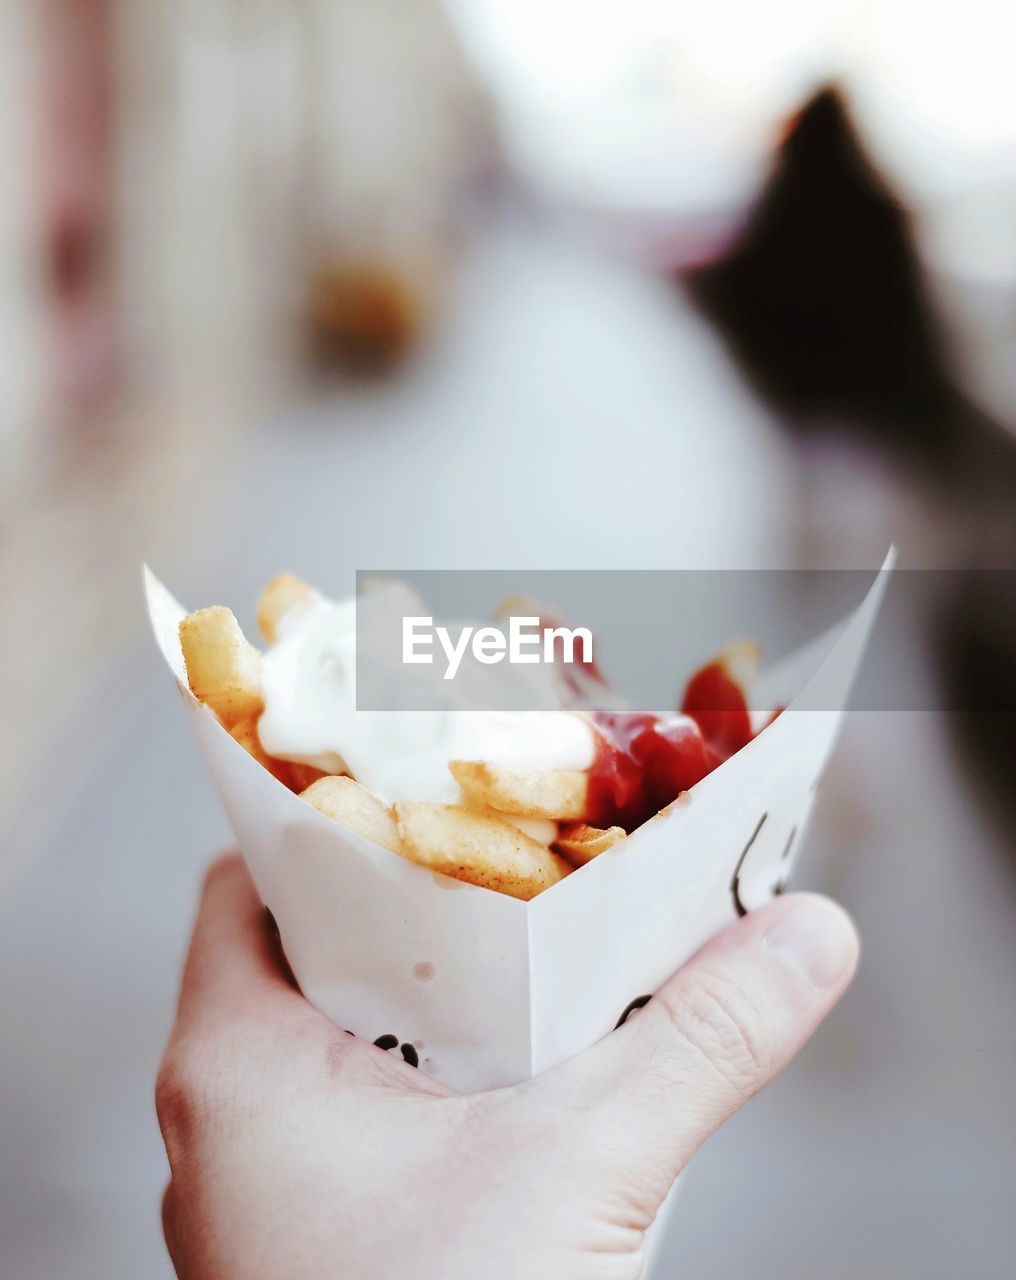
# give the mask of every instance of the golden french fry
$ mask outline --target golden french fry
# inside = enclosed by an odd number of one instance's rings
[[[279,621],[287,615],[305,612],[321,600],[319,594],[307,583],[292,573],[284,572],[273,579],[262,591],[257,608],[257,622],[263,637],[268,644],[274,644],[278,636]]]
[[[190,688],[196,697],[211,708],[227,728],[250,716],[260,713],[262,706],[260,682],[260,654],[246,639],[235,617],[228,608],[216,606],[187,615],[180,623],[179,633]]]
[[[404,856],[432,870],[527,901],[571,871],[567,863],[507,821],[457,806],[405,801],[394,806]]]
[[[564,821],[580,820],[585,816],[588,802],[588,774],[580,770],[548,770],[544,771],[507,769],[480,761],[449,761],[449,769],[468,799],[474,803],[484,804],[505,813],[530,818],[543,818]]]
[[[528,818],[520,815],[501,812],[489,806],[483,806],[479,811],[516,827],[529,837],[545,847],[553,847],[560,824],[550,819]],[[464,807],[472,807],[468,802],[463,801]]]
[[[533,818],[501,811],[464,794],[457,804],[468,810],[509,823],[519,829],[526,835],[547,847],[552,847],[556,840],[560,824],[551,819]]]
[[[554,844],[554,849],[560,853],[575,867],[584,865],[600,854],[607,851],[625,838],[627,833],[622,827],[599,828],[582,823],[563,826]]]
[[[233,725],[230,731],[232,737],[238,741],[251,756],[281,782],[287,786],[291,786],[290,764],[269,755],[263,749],[257,731],[258,715],[247,717]]]
[[[402,852],[398,830],[391,811],[379,797],[352,779],[344,776],[324,776],[301,793],[303,798],[322,814],[364,838],[395,853]]]

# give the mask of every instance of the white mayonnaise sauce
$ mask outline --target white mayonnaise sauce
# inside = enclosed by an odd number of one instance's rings
[[[583,716],[562,706],[530,711],[471,710],[453,706],[445,710],[377,711],[355,709],[356,647],[356,600],[337,603],[323,601],[308,610],[294,612],[280,621],[277,642],[266,651],[262,663],[264,710],[258,730],[264,750],[275,757],[311,764],[328,772],[346,772],[389,803],[397,800],[458,801],[460,789],[448,770],[449,760],[481,760],[504,767],[536,770],[589,768],[594,759],[594,730]],[[526,826],[537,839],[552,838],[553,824],[535,822]],[[476,687],[465,694],[476,706]]]

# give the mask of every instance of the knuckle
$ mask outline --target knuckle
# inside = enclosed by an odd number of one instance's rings
[[[743,986],[721,973],[707,972],[698,975],[696,982],[666,995],[662,1002],[673,1028],[687,1047],[738,1092],[751,1092],[771,1073],[774,1055],[767,1021],[762,1011]]]
[[[178,1133],[188,1126],[187,1122],[191,1111],[192,1090],[176,1059],[168,1054],[160,1067],[155,1084],[155,1104],[157,1117],[164,1136]]]
[[[196,1128],[215,1106],[215,1074],[204,1060],[199,1050],[191,1046],[184,1040],[176,1040],[167,1050],[157,1074],[155,1088],[155,1107],[161,1130],[168,1144],[180,1145],[190,1140]]]

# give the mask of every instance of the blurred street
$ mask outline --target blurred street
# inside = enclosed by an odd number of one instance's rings
[[[1016,1157],[1014,964],[1016,673],[1016,87],[1010,68],[1016,16],[994,0],[949,4],[720,0],[693,13],[661,0],[618,6],[568,0],[196,0],[0,0],[0,141],[10,178],[0,193],[0,686],[9,748],[0,777],[0,1266],[3,1280],[171,1280],[159,1208],[168,1171],[152,1098],[204,866],[232,837],[146,622],[140,569],[146,561],[185,606],[228,605],[251,636],[260,588],[289,569],[336,598],[352,594],[356,569],[875,569],[895,543],[901,569],[1002,570],[988,585],[947,572],[913,611],[884,609],[879,636],[905,677],[897,704],[941,710],[853,712],[822,784],[792,885],[833,894],[856,916],[864,949],[857,983],[798,1061],[710,1141],[684,1177],[651,1274],[673,1280],[1000,1280],[1011,1273]]]
[[[8,846],[15,854],[0,895],[0,1002],[6,1022],[0,1084],[0,1237],[18,1280],[123,1280],[170,1275],[157,1212],[166,1172],[151,1096],[203,863],[230,835],[144,621],[139,564],[146,558],[186,604],[222,599],[249,625],[258,588],[275,570],[290,567],[338,595],[350,588],[355,567],[654,567],[779,565],[801,562],[803,545],[838,546],[843,564],[875,564],[894,536],[913,563],[934,546],[933,518],[860,453],[838,460],[838,498],[816,545],[813,503],[801,508],[802,460],[734,373],[715,336],[662,282],[580,246],[545,221],[514,213],[492,221],[466,259],[451,320],[430,351],[389,383],[303,396],[284,412],[250,413],[258,428],[246,435],[186,416],[162,454],[141,452],[91,480],[96,519],[75,536],[59,529],[44,593],[51,638],[77,634],[87,679],[47,707],[13,798]],[[800,1063],[717,1136],[692,1166],[662,1251],[658,1275],[711,1280],[951,1280],[1005,1275],[1011,1251],[1006,1207],[1016,1178],[1016,1139],[1008,1069],[1016,1047],[1016,1011],[1009,996],[1012,894],[1000,842],[971,800],[942,717],[927,713],[863,714],[850,718],[809,833],[797,882],[837,894],[859,919],[866,952],[857,985]],[[31,631],[20,637],[22,663],[44,659]]]

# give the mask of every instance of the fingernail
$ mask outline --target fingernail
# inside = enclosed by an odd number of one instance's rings
[[[804,979],[817,990],[827,990],[838,984],[852,965],[856,954],[855,930],[845,913],[833,904],[819,897],[801,897],[788,906],[764,937],[764,945],[799,972]]]

